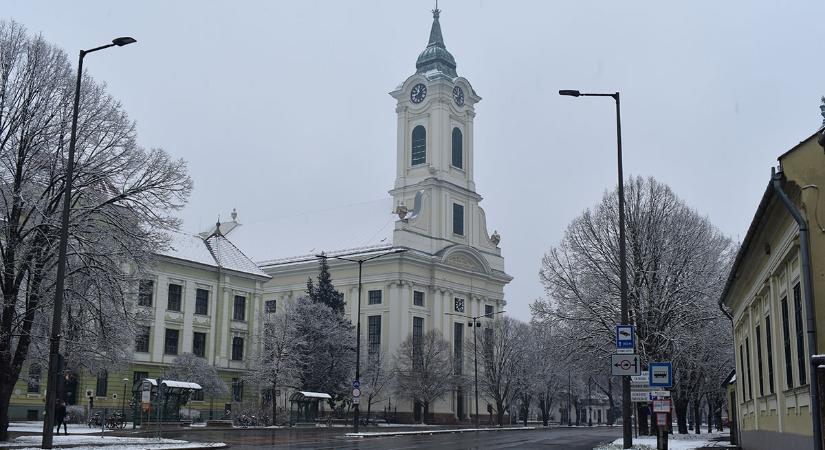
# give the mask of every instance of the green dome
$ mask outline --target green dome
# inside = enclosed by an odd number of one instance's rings
[[[446,48],[442,35],[439,20],[440,10],[436,9],[433,12],[433,23],[428,44],[424,51],[420,54],[416,62],[417,73],[425,73],[434,70],[436,70],[450,77],[457,77],[455,60],[452,54]]]

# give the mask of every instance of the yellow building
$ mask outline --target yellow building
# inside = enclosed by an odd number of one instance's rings
[[[825,350],[825,335],[821,332],[814,340],[816,349],[809,348],[808,333],[815,333],[825,321],[825,258],[825,191],[825,152],[818,141],[819,131],[779,156],[778,184],[769,182],[736,259],[720,302],[730,309],[732,315],[736,361],[736,387],[733,396],[740,442],[743,449],[813,449],[813,439],[810,355]],[[813,323],[819,325],[810,330],[807,321],[806,280],[800,243],[800,228],[781,198],[783,191],[809,227],[810,266],[812,275]],[[824,369],[819,376],[821,382],[825,375]]]

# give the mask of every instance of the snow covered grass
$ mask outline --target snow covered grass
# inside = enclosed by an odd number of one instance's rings
[[[454,429],[421,430],[413,431],[397,431],[375,432],[345,433],[347,437],[373,437],[390,436],[413,435],[455,433],[459,433],[483,431],[508,431],[531,430],[537,429],[534,427],[508,427],[502,428],[496,427],[494,428],[476,428]]]
[[[730,432],[715,432],[710,434],[704,433],[699,435],[693,434],[675,434],[669,435],[668,450],[693,450],[704,447],[711,447],[726,448],[730,447],[728,441],[722,442],[712,440],[721,437],[728,437]],[[633,445],[632,450],[656,450],[656,437],[648,436],[633,438]],[[597,447],[593,450],[622,450],[623,446],[623,439],[619,438],[609,444]]]
[[[212,447],[219,448],[225,447],[225,443],[213,443],[193,442],[171,439],[162,439],[108,436],[104,437],[84,435],[62,435],[54,437],[54,446],[68,446],[98,449],[114,449],[118,450],[149,449],[155,450],[166,449]],[[16,450],[38,449],[43,436],[21,436],[9,442],[0,443],[0,446]]]
[[[8,432],[29,433],[42,433],[43,429],[43,421],[23,421],[21,422],[10,422]],[[75,434],[100,434],[100,427],[89,428],[86,424],[68,424],[67,428],[70,435]],[[61,427],[60,432],[63,436],[63,427]],[[131,422],[126,425],[131,428]],[[112,431],[107,429],[106,432]]]

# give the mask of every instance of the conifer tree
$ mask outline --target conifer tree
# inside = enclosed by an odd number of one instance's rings
[[[312,279],[308,277],[307,284],[307,293],[309,297],[313,302],[323,304],[329,307],[341,317],[344,313],[344,302],[343,293],[336,291],[332,282],[332,278],[329,272],[329,268],[326,257],[319,258],[319,274],[317,278],[317,288],[313,283]]]

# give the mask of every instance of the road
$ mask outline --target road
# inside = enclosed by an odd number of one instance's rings
[[[457,433],[359,438],[348,438],[343,435],[343,430],[324,430],[250,429],[186,431],[164,432],[164,437],[177,438],[193,441],[216,441],[229,443],[232,449],[242,450],[263,449],[355,449],[363,450],[378,449],[429,449],[436,448],[440,450],[493,449],[511,448],[518,449],[592,450],[596,445],[612,441],[621,436],[621,427],[570,428],[560,427],[547,430],[543,429],[519,431],[501,431]]]

